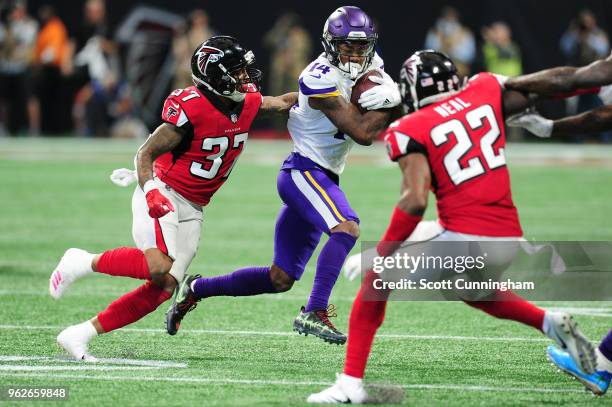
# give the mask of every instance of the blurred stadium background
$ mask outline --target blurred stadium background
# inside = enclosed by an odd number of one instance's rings
[[[277,94],[297,89],[297,76],[308,62],[322,51],[319,40],[324,20],[335,7],[345,3],[337,1],[327,2],[278,1],[254,2],[182,1],[171,4],[164,0],[134,1],[102,0],[76,1],[2,0],[0,4],[0,128],[1,134],[68,135],[107,137],[140,137],[159,123],[159,106],[170,89],[190,85],[188,60],[196,45],[214,33],[234,35],[255,52],[258,63],[264,72],[264,93]],[[446,51],[460,66],[465,75],[485,70],[508,75],[531,72],[555,65],[583,65],[607,55],[610,49],[608,34],[612,17],[612,2],[607,0],[557,1],[432,0],[397,4],[381,1],[354,1],[377,20],[380,37],[378,48],[391,75],[395,77],[403,60],[418,48],[431,47]],[[541,108],[544,114],[555,116],[591,108],[599,102],[593,95],[566,102],[547,103]],[[260,122],[258,129],[282,131],[283,123]],[[610,141],[610,135],[602,135],[590,141]],[[260,135],[271,137],[281,135],[263,131]],[[522,136],[512,132],[514,140]]]
[[[53,301],[47,294],[47,278],[65,249],[76,244],[93,252],[131,243],[130,191],[113,186],[107,177],[114,168],[131,166],[134,153],[144,137],[158,125],[161,103],[171,89],[189,85],[188,59],[194,46],[212,33],[233,34],[253,50],[264,73],[264,93],[275,94],[296,89],[298,72],[321,50],[319,38],[324,20],[340,2],[267,1],[263,2],[90,0],[84,1],[54,0],[51,9],[42,1],[2,1],[0,17],[0,198],[0,385],[70,386],[73,405],[295,405],[331,381],[342,366],[345,350],[292,333],[289,326],[312,286],[314,263],[307,268],[304,279],[288,294],[235,299],[219,298],[204,301],[188,318],[179,336],[166,336],[162,324],[165,306],[127,329],[103,336],[93,343],[92,353],[99,357],[150,361],[163,360],[170,364],[126,365],[119,361],[84,367],[59,360],[54,338],[63,327],[89,317],[139,282],[97,275],[77,282],[62,301]],[[391,306],[368,369],[368,379],[404,385],[409,405],[609,405],[609,398],[594,399],[547,364],[544,353],[547,341],[525,327],[491,318],[459,304],[394,302]],[[446,49],[462,66],[464,74],[486,70],[513,75],[564,64],[580,65],[608,55],[612,1],[560,1],[431,0],[424,2],[354,1],[379,22],[379,50],[394,78],[403,59],[426,45]],[[507,151],[515,199],[527,238],[543,240],[612,240],[612,219],[609,214],[612,197],[612,150],[608,134],[545,142],[515,131]],[[190,271],[207,275],[221,274],[245,265],[270,263],[274,220],[280,203],[275,190],[276,171],[291,147],[282,123],[260,122],[250,136],[248,148],[232,176],[207,209],[200,249]],[[399,186],[399,172],[386,158],[381,144],[370,148],[356,147],[341,182],[362,221],[362,240],[377,240],[385,227]],[[610,328],[611,303],[542,303],[544,307],[572,309],[588,337],[599,339]],[[339,313],[336,325],[345,330],[351,303],[359,284],[341,278],[331,298]],[[597,105],[598,100],[585,98],[568,102],[550,102],[540,107],[544,114],[555,117]],[[432,208],[426,218],[437,216]]]

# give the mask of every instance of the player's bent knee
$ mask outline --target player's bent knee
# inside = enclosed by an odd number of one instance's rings
[[[294,284],[295,280],[291,277],[283,270],[279,267],[273,264],[270,269],[270,278],[277,292],[285,292],[290,290]]]
[[[152,281],[156,283],[159,282],[166,281],[165,277],[169,272],[173,264],[173,260],[168,256],[158,249],[154,248],[145,251],[145,256]]]
[[[346,233],[356,238],[358,238],[360,234],[360,230],[359,225],[357,222],[353,221],[347,221],[343,222],[331,229],[331,233],[335,233],[340,232]]]

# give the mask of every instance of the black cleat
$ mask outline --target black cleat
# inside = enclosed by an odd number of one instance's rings
[[[177,287],[173,301],[166,313],[166,325],[167,333],[174,336],[178,331],[182,320],[187,313],[196,308],[199,299],[196,299],[195,295],[191,289],[191,283],[196,279],[202,277],[199,275],[186,275],[181,284]]]
[[[338,331],[329,319],[328,310],[316,310],[309,312],[305,312],[305,308],[301,307],[300,313],[293,322],[293,330],[299,333],[307,336],[311,334],[322,339],[326,342],[340,345],[345,343],[347,339],[346,335]],[[334,310],[333,305],[330,305],[331,310]]]

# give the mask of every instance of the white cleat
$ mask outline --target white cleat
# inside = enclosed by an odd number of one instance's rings
[[[545,318],[548,319],[547,324],[547,329],[545,333],[548,337],[554,340],[562,349],[567,351],[582,370],[589,374],[593,373],[596,369],[596,360],[595,347],[578,328],[576,322],[570,314],[565,312],[546,312]]]
[[[88,353],[88,344],[92,337],[96,335],[95,329],[88,320],[81,324],[71,326],[63,330],[57,337],[57,344],[66,351],[73,359],[88,362],[96,362],[99,360]],[[90,326],[86,326],[87,323]]]
[[[367,394],[364,388],[362,380],[351,377],[344,374],[337,374],[337,379],[334,385],[318,393],[311,394],[307,399],[307,403],[326,404],[345,404],[349,403],[356,404],[361,404],[365,402],[367,398]]]
[[[77,279],[92,271],[91,264],[94,255],[83,250],[75,248],[69,248],[64,254],[59,263],[51,275],[49,282],[49,294],[55,299],[61,298],[68,287]]]

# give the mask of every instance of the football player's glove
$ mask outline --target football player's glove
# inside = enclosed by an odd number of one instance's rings
[[[114,169],[110,177],[111,181],[117,186],[126,187],[132,184],[137,180],[137,176],[135,171],[125,168]]]
[[[506,120],[506,124],[511,127],[521,127],[526,129],[538,137],[545,138],[551,137],[553,126],[553,120],[547,119],[543,117],[535,110],[532,109],[512,116]]]
[[[155,186],[154,182],[150,180],[146,182],[144,187],[145,195],[147,204],[149,208],[149,216],[152,218],[160,218],[164,216],[171,211],[175,210],[171,201],[160,192]]]
[[[375,110],[396,107],[401,101],[401,97],[398,86],[388,74],[381,70],[382,77],[374,76],[370,76],[369,79],[373,82],[380,84],[362,93],[358,101],[362,108],[369,110]]]

